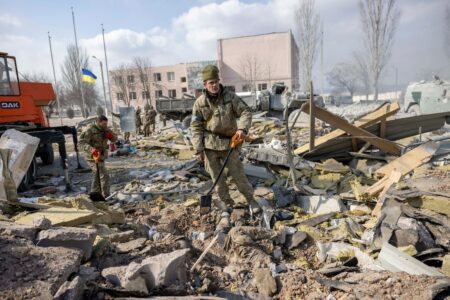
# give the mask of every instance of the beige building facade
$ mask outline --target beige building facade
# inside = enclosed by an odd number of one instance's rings
[[[231,88],[237,92],[248,91],[259,91],[269,89],[276,83],[284,83],[291,91],[299,88],[298,61],[298,48],[291,31],[223,39],[217,40],[217,61],[203,61],[164,66],[153,66],[149,68],[140,70],[135,68],[113,70],[109,72],[114,111],[118,111],[118,106],[130,106],[143,108],[148,103],[155,108],[155,100],[159,97],[182,98],[184,94],[198,96],[202,88],[201,70],[208,64],[214,64],[219,67],[222,84]]]
[[[290,31],[223,39],[217,40],[218,54],[218,61],[221,72],[222,83],[233,88],[236,92],[257,91],[268,89],[275,83],[284,83],[291,91],[299,87],[298,60],[298,47],[292,34]]]

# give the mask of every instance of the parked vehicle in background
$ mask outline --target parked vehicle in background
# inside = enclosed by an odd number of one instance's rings
[[[422,81],[409,84],[406,90],[404,98],[404,111],[413,115],[428,114],[440,112],[450,111],[450,81],[441,80],[438,76],[435,76],[433,81]]]

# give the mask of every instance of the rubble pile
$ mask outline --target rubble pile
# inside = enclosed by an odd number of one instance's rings
[[[399,119],[392,119],[398,109],[391,104],[373,107],[371,111],[361,112],[357,109],[346,119],[345,128],[364,128],[376,135],[380,143],[376,146],[322,120],[316,123],[316,145],[320,151],[306,151],[310,129],[292,125],[293,145],[288,145],[285,126],[277,119],[256,117],[243,150],[246,173],[255,188],[255,198],[264,210],[260,215],[251,215],[244,199],[233,182],[229,180],[234,207],[231,213],[221,212],[214,208],[209,214],[199,215],[199,197],[213,184],[202,165],[193,159],[189,144],[189,134],[177,128],[131,142],[136,153],[114,157],[108,162],[116,176],[112,176],[114,194],[105,202],[96,202],[80,192],[70,195],[36,193],[33,198],[24,198],[22,193],[18,201],[7,210],[2,208],[0,216],[0,299],[54,298],[59,299],[102,299],[168,296],[178,297],[199,295],[203,299],[442,299],[450,295],[450,170],[448,162],[450,147],[447,138],[448,126],[437,126],[443,114],[438,114],[430,126],[404,133],[399,139],[395,131]],[[400,153],[396,155],[379,148],[394,142]],[[293,160],[289,161],[288,147],[293,150]],[[337,151],[325,153],[328,146]]]

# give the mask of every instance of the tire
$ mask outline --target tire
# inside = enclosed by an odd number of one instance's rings
[[[408,110],[408,114],[410,114],[412,116],[419,116],[421,113],[419,105],[412,105]]]
[[[189,130],[191,122],[192,118],[192,115],[187,115],[182,121],[182,127],[187,130],[188,128]]]
[[[54,153],[53,149],[52,144],[45,144],[42,149],[40,155],[40,157],[44,165],[49,165],[53,164],[54,160]]]
[[[36,177],[36,163],[35,159],[33,159],[30,165],[21,182],[18,188],[18,189],[19,192],[23,192],[29,190],[31,186],[35,181]]]

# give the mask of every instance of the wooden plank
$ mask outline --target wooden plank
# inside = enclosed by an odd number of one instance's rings
[[[165,148],[179,150],[191,150],[191,147],[190,147],[186,145],[177,144],[169,143],[164,143],[159,141],[147,140],[146,140],[144,145],[147,146],[152,147]]]
[[[324,109],[319,107],[315,107],[315,113],[317,118],[348,133],[349,134],[367,142],[368,142],[374,146],[391,154],[399,156],[401,153],[399,146],[392,142],[387,140],[382,139],[375,135],[363,129],[351,124],[343,118],[339,117]],[[303,107],[305,112],[309,112],[309,103]]]
[[[380,176],[385,176],[396,170],[400,171],[403,176],[414,170],[416,168],[425,163],[429,161],[439,147],[437,142],[428,142],[410,151],[386,165],[377,170],[375,173]]]
[[[389,176],[383,188],[383,189],[378,197],[378,200],[372,212],[372,216],[374,216],[379,217],[381,210],[381,208],[384,202],[387,191],[395,184],[399,182],[402,176],[402,174],[400,171],[394,170]]]
[[[386,136],[386,118],[383,118],[380,122],[380,137],[385,138]]]
[[[354,123],[354,126],[364,128],[379,122],[379,121],[395,114],[401,109],[398,103],[387,103],[376,110],[368,114],[357,119]],[[315,147],[319,146],[329,141],[329,140],[337,138],[345,134],[345,130],[337,129],[325,135],[315,139]],[[298,148],[294,152],[294,154],[299,155],[308,152],[309,148],[309,143]]]

